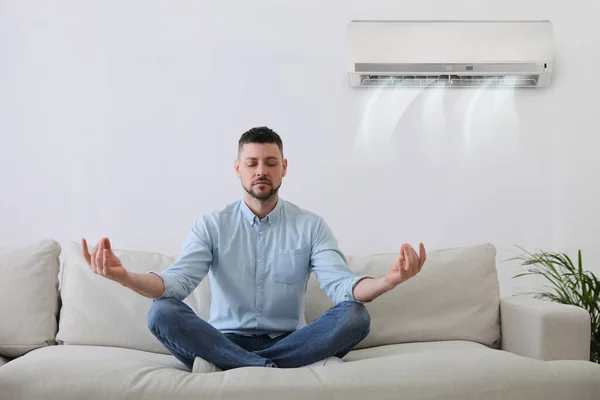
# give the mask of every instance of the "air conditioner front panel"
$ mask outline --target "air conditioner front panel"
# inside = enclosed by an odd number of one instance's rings
[[[516,78],[526,86],[531,86],[531,82],[535,82],[535,86],[548,86],[553,68],[552,39],[552,24],[548,21],[352,21],[348,28],[348,70],[351,86],[373,86],[369,83],[381,81],[368,76],[407,77],[438,76],[437,82],[443,81],[443,76],[449,76],[448,82],[460,82],[450,76],[469,77],[474,85],[480,84],[485,77],[498,77],[493,82],[507,82],[506,77]]]
[[[446,74],[450,73],[459,74],[532,74],[544,72],[547,67],[542,64],[532,63],[492,63],[484,64],[462,63],[429,63],[425,64],[407,63],[355,63],[355,71],[359,73],[388,73],[397,75],[406,74],[427,74],[431,73],[440,74]]]

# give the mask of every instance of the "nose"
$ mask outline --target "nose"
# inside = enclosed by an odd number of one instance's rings
[[[266,169],[263,164],[259,164],[257,168],[256,173],[257,177],[262,177],[266,175]]]

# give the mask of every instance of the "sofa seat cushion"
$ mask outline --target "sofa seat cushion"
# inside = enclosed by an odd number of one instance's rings
[[[209,374],[194,374],[186,371],[181,363],[171,356],[128,349],[90,346],[55,346],[38,349],[0,368],[0,385],[3,395],[12,400],[124,399],[214,399],[279,400],[283,398],[293,400],[344,398],[349,400],[382,399],[478,400],[483,399],[540,400],[597,400],[600,389],[600,366],[585,361],[542,361],[526,358],[473,343],[451,341],[441,342],[401,344],[353,351],[346,357],[347,363],[327,367],[290,369],[273,369],[250,367]]]
[[[485,351],[487,346],[474,342],[457,340],[455,341],[446,341],[420,342],[381,346],[351,351],[349,354],[344,357],[344,361],[349,362],[359,361],[363,360],[400,355],[406,356],[411,353],[420,352],[449,352],[453,354],[461,352]]]

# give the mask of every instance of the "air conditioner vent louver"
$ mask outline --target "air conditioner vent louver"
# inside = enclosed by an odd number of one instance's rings
[[[533,76],[466,76],[448,75],[426,76],[393,76],[371,75],[361,75],[361,86],[392,87],[478,87],[483,86],[506,87],[533,87],[537,86],[537,77]]]

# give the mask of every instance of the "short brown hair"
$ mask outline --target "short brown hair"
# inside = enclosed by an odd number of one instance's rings
[[[280,137],[276,132],[269,128],[265,126],[255,127],[242,134],[239,140],[238,145],[238,157],[241,152],[243,145],[247,143],[272,143],[276,144],[279,148],[283,158],[283,146],[282,141]]]

